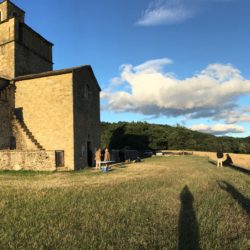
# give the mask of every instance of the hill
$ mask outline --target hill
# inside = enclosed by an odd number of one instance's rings
[[[222,137],[217,137],[213,135],[190,130],[181,126],[174,127],[167,125],[150,124],[145,122],[121,122],[115,123],[101,122],[101,147],[108,147],[112,149],[116,149],[129,148],[143,151],[149,149],[154,151],[163,149],[178,150],[212,151],[216,151],[218,147],[222,147],[225,152],[238,153],[250,153],[250,137],[244,138],[237,138],[224,136]]]

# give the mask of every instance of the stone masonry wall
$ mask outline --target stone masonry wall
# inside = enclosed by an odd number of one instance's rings
[[[9,102],[0,100],[0,150],[2,149],[6,149],[10,148],[11,127],[10,109],[10,105]]]
[[[1,23],[0,24],[0,35],[1,33],[0,40],[0,44],[3,44],[7,42],[14,41],[15,39],[15,19],[13,18],[5,22]]]
[[[14,58],[15,54],[15,45],[14,40],[16,35],[15,30],[16,23],[14,18],[13,18],[8,21],[9,22],[0,23],[0,76],[8,78],[13,78],[15,74],[14,70],[15,66]]]
[[[8,12],[8,17],[12,17],[15,16],[20,22],[24,22],[24,18],[25,14],[22,10],[15,5],[10,2],[9,1],[7,10]]]
[[[3,2],[0,4],[1,19],[0,21],[2,21],[6,19],[7,19],[8,15],[7,1]]]
[[[27,135],[23,129],[22,128],[20,124],[17,119],[13,118],[12,121],[12,131],[14,138],[15,136],[16,142],[16,149],[19,150],[32,150],[34,151],[39,149],[36,146]]]
[[[0,3],[0,9],[1,17],[0,21],[5,21],[5,20],[10,18],[14,16],[15,15],[21,23],[22,22],[24,21],[24,11],[23,11],[15,5],[10,2],[6,1]]]
[[[16,108],[23,108],[23,120],[38,142],[47,150],[64,150],[65,154],[65,167],[74,170],[74,157],[73,134],[73,107],[72,78],[72,73],[67,73],[67,74],[48,76],[26,80],[16,81]]]
[[[19,26],[20,32],[19,30],[19,35],[21,32],[21,35],[19,37],[19,42],[39,55],[50,62],[52,62],[52,47],[53,45],[42,37],[36,32],[30,28],[30,27],[25,24],[20,24]]]
[[[32,170],[47,171],[51,171],[56,170],[55,155],[55,151],[23,151],[10,150],[6,151],[0,151],[0,170]]]
[[[20,23],[18,27],[18,33],[15,45],[15,76],[19,76],[24,75],[45,72],[53,70],[52,55],[52,47],[53,45],[46,40],[37,33],[30,28],[25,24]]]
[[[8,20],[0,23],[0,76],[8,78],[12,78],[23,75],[45,72],[53,70],[52,55],[52,44],[38,34],[26,25],[18,22],[17,18],[12,18]]]
[[[52,63],[46,60],[42,57],[29,48],[24,46],[18,42],[15,42],[15,77],[20,76],[31,74],[44,72],[51,71],[52,69]]]
[[[90,142],[93,159],[94,159],[94,155],[97,148],[100,147],[100,110],[99,89],[98,85],[90,67],[85,67],[74,71],[74,140],[75,162],[75,168],[79,169],[88,166],[87,157],[87,143]]]

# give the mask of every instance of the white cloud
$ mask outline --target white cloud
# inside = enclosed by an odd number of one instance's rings
[[[225,110],[214,117],[215,121],[216,120],[222,119],[226,121],[226,123],[231,124],[241,122],[250,122],[250,110],[249,108],[245,108],[241,109],[240,108],[236,110],[235,109],[231,110]]]
[[[221,124],[210,125],[202,124],[193,125],[193,126],[189,128],[196,131],[205,132],[203,133],[208,133],[216,135],[224,135],[230,133],[241,133],[245,132],[245,129],[243,127],[235,125]]]
[[[193,11],[183,4],[182,1],[170,0],[165,0],[159,1],[160,0],[151,2],[150,6],[144,11],[142,16],[137,22],[138,25],[145,26],[151,26],[163,24],[167,24],[178,23],[183,21],[193,16]]]
[[[143,64],[139,65],[133,68],[137,72],[141,72],[148,73],[158,71],[162,71],[165,65],[170,64],[172,64],[172,60],[167,58],[163,58],[159,59],[153,60],[148,61]]]
[[[235,0],[151,0],[150,4],[143,12],[136,24],[142,26],[154,26],[158,25],[171,24],[183,22],[193,17],[203,9],[208,7],[212,4],[216,4],[216,2],[224,2],[225,4]]]
[[[164,71],[164,67],[173,61],[167,58],[163,58],[145,62],[145,63],[135,66],[130,64],[122,65],[120,69],[120,76],[115,78],[115,82],[119,82],[119,88],[115,87],[111,80],[112,89],[109,87],[103,90],[101,97],[106,100],[107,105],[105,108],[115,112],[129,112],[140,113],[149,116],[159,116],[164,115],[170,117],[184,116],[190,119],[201,118],[208,118],[218,120],[222,119],[228,122],[233,123],[240,121],[248,121],[249,116],[239,109],[237,101],[239,97],[250,93],[250,80],[244,79],[239,70],[231,65],[211,64],[207,68],[188,78],[184,79],[178,79],[173,73]]]

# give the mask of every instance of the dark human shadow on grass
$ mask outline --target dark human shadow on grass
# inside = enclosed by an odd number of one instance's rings
[[[248,175],[250,175],[250,170],[247,169],[243,167],[239,166],[237,166],[232,164],[225,167],[229,167],[234,170],[244,173]]]
[[[199,228],[196,216],[196,214],[193,207],[194,198],[188,187],[189,186],[185,186],[180,194],[181,206],[179,217],[179,222],[178,227],[179,233],[178,250],[199,250],[201,249],[199,243]]]
[[[217,181],[218,184],[221,189],[228,192],[239,204],[247,213],[250,218],[250,199],[249,199],[243,195],[233,186],[227,182],[225,181]]]
[[[228,167],[232,169],[240,172],[243,173],[250,175],[250,170],[247,169],[243,167],[232,164],[228,165],[223,165],[223,167]],[[208,162],[213,165],[217,166],[217,165],[216,161],[209,159]]]

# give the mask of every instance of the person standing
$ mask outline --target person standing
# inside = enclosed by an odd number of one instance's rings
[[[223,167],[223,155],[224,157],[222,149],[218,149],[220,150],[217,150],[217,167]]]
[[[104,157],[104,161],[110,161],[110,154],[108,148],[106,148],[105,151]]]
[[[95,159],[96,165],[96,169],[100,169],[100,168],[101,162],[100,164],[101,160],[101,150],[102,149],[98,148],[95,153]]]

